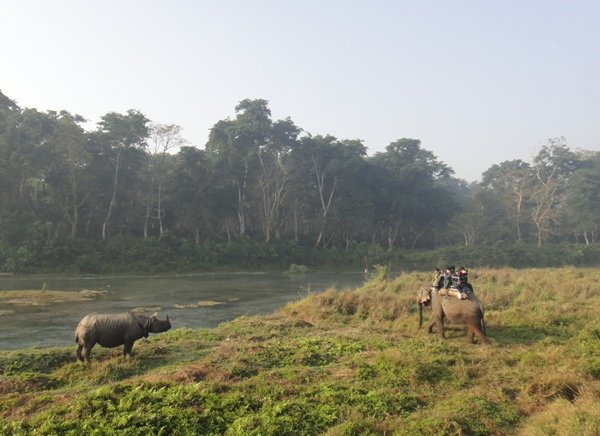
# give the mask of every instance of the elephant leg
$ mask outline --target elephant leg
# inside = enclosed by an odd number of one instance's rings
[[[435,322],[438,329],[438,333],[441,339],[446,339],[445,333],[443,316],[438,316],[440,317],[436,317]]]
[[[428,329],[428,333],[433,333],[433,327],[436,323],[435,317],[434,319],[433,317],[429,324]]]
[[[82,345],[78,345],[77,351],[76,352],[76,356],[78,361],[82,361],[84,360],[82,355],[82,351],[83,347]]]
[[[474,331],[470,328],[468,328],[467,341],[470,343],[474,343],[474,335],[475,335]]]
[[[489,340],[486,335],[482,332],[479,334],[479,338],[482,343],[482,344],[487,345],[491,345],[490,341]]]
[[[481,343],[487,345],[491,345],[489,340],[486,335],[483,331],[480,325],[475,325],[473,326],[472,327],[472,331],[478,336]]]

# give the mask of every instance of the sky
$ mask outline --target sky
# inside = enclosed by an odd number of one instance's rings
[[[600,1],[507,0],[399,1],[310,0],[166,1],[142,0],[65,1],[0,0],[0,90],[19,105],[40,110],[66,110],[86,117],[91,130],[105,113],[137,109],[154,122],[181,125],[186,139],[203,149],[211,127],[219,120],[235,116],[234,106],[246,97],[268,99],[274,120],[288,117],[310,134],[330,134],[340,139],[362,139],[371,156],[399,138],[417,138],[442,161],[451,166],[459,178],[476,182],[490,166],[515,158],[530,161],[547,139],[563,136],[571,149],[600,150]]]

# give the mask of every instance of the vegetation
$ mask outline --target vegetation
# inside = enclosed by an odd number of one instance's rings
[[[571,151],[564,138],[553,138],[540,148],[531,163],[515,160],[492,165],[483,175],[481,182],[469,184],[454,177],[452,169],[442,162],[417,139],[401,138],[387,145],[384,150],[368,157],[363,142],[307,133],[290,119],[273,120],[266,100],[243,100],[235,107],[235,117],[216,121],[202,150],[185,142],[178,125],[154,123],[134,109],[122,114],[111,112],[101,117],[95,130],[85,131],[83,117],[64,111],[41,112],[32,108],[22,108],[0,92],[0,272],[38,272],[42,270],[82,272],[102,272],[126,270],[162,271],[267,267],[287,269],[290,264],[362,268],[395,260],[408,271],[421,263],[412,258],[414,249],[425,250],[424,257],[437,256],[437,252],[462,247],[473,260],[469,265],[548,266],[566,262],[575,266],[597,265],[600,260],[599,236],[600,222],[600,153],[588,151]]]
[[[354,245],[349,251],[332,248],[324,249],[298,243],[281,241],[268,243],[253,241],[209,242],[196,246],[185,239],[172,236],[160,238],[139,239],[128,236],[120,236],[103,241],[64,240],[48,245],[36,245],[26,249],[0,251],[0,264],[4,261],[5,268],[14,272],[27,273],[56,272],[94,274],[122,272],[147,272],[168,273],[223,270],[253,270],[260,269],[285,270],[295,269],[294,264],[312,270],[347,270],[360,271],[364,269],[366,259],[369,272],[373,272],[374,265],[387,265],[393,270],[411,271],[422,269],[424,265],[444,267],[444,259],[460,259],[470,268],[511,266],[516,268],[561,266],[595,266],[600,264],[600,244],[549,243],[540,248],[535,244],[498,243],[490,245],[467,247],[458,245],[416,250],[397,248],[389,251],[378,245],[362,243]]]
[[[360,290],[326,291],[290,304],[271,316],[243,317],[208,330],[177,329],[138,343],[134,359],[124,360],[117,350],[96,349],[90,367],[75,362],[74,347],[0,352],[0,434],[12,434],[131,434],[424,434],[556,434],[589,435],[600,432],[600,329],[594,320],[600,319],[600,272],[594,269],[492,269],[471,271],[471,281],[486,308],[486,323],[492,347],[468,344],[463,329],[450,325],[446,342],[417,329],[415,290],[431,279],[426,273],[410,273],[391,279],[387,268],[381,265]]]
[[[287,271],[289,273],[305,273],[309,272],[309,268],[305,265],[300,265],[292,263],[289,267]]]
[[[85,289],[80,291],[38,290],[0,291],[0,303],[5,307],[8,305],[29,305],[42,306],[72,302],[88,301],[94,299],[99,298],[107,294],[107,291],[89,290]]]

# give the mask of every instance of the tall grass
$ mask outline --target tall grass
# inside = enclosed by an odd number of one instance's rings
[[[284,434],[457,434],[592,435],[600,433],[600,270],[562,268],[558,269],[484,269],[471,271],[471,281],[486,310],[486,321],[492,348],[468,344],[464,328],[448,324],[448,340],[442,341],[418,328],[415,299],[417,289],[431,278],[425,273],[410,273],[391,277],[388,271],[355,290],[328,290],[292,303],[270,316],[242,317],[209,330],[177,329],[138,343],[132,360],[122,359],[118,350],[96,350],[89,366],[75,362],[74,349],[33,349],[0,353],[0,434]]]

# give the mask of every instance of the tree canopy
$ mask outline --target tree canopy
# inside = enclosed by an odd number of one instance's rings
[[[348,250],[360,243],[376,244],[388,250],[482,245],[500,242],[544,244],[559,241],[598,244],[600,227],[600,153],[591,151],[572,151],[565,138],[549,138],[531,162],[512,160],[492,165],[478,182],[469,184],[455,177],[453,169],[440,160],[417,139],[401,137],[370,157],[361,139],[339,139],[327,134],[312,134],[298,126],[289,118],[274,120],[267,99],[244,99],[235,108],[235,117],[215,121],[205,147],[192,146],[183,137],[180,125],[152,122],[137,110],[106,113],[92,130],[83,129],[83,117],[64,111],[46,111],[22,107],[0,92],[0,245],[9,253],[32,250],[59,240],[108,240],[118,234],[143,239],[173,236],[198,244],[223,241],[292,242],[323,249]]]

